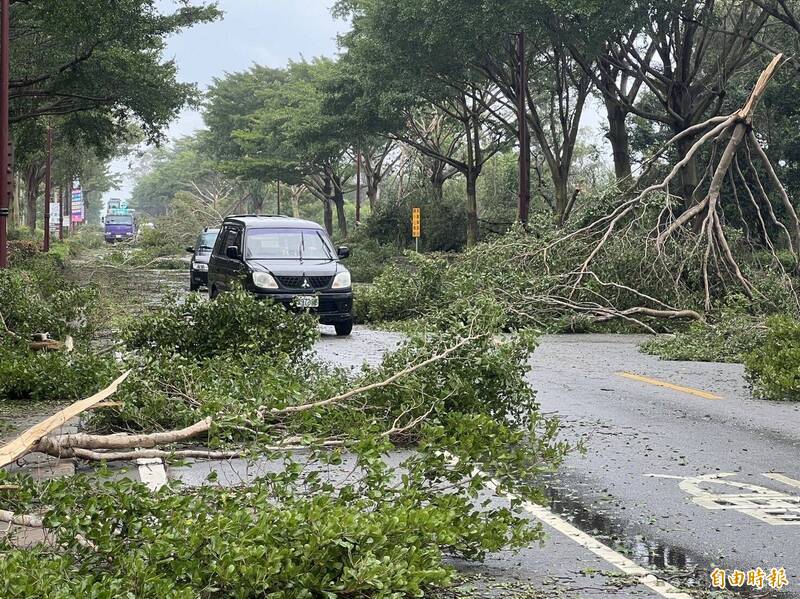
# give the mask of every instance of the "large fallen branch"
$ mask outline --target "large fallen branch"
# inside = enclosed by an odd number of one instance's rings
[[[278,409],[272,409],[264,413],[265,417],[278,418],[299,413],[342,402],[363,393],[388,386],[401,379],[427,366],[444,359],[457,350],[480,337],[480,334],[463,338],[459,343],[421,362],[396,373],[387,379],[354,389],[340,395],[316,402]]]
[[[214,418],[208,417],[183,429],[145,434],[125,434],[95,435],[82,433],[47,436],[56,427],[42,426],[54,419],[59,422],[77,410],[83,411],[94,407],[111,394],[127,375],[127,373],[105,391],[89,399],[74,405],[34,428],[38,431],[22,443],[13,442],[15,459],[26,453],[37,452],[63,459],[80,459],[90,461],[118,461],[145,458],[184,458],[220,460],[240,457],[247,453],[246,449],[220,450],[196,449],[157,449],[162,447],[175,445],[206,436],[214,424]],[[432,364],[444,360],[469,343],[478,339],[481,335],[473,335],[462,338],[456,343],[431,357],[397,372],[383,380],[372,383],[320,401],[270,411],[259,416],[272,419],[281,418],[342,403],[364,393],[388,386]],[[321,449],[344,446],[346,440],[339,438],[314,439],[310,441],[301,436],[290,436],[271,444],[257,446],[260,452],[298,450],[313,448]],[[432,413],[430,409],[424,415],[409,419],[408,423],[401,425],[400,421],[408,412],[401,414],[383,435],[392,438],[406,434],[421,423]]]
[[[715,117],[693,126],[670,140],[668,148],[689,135],[704,132],[660,182],[649,186],[634,197],[617,206],[612,212],[581,229],[570,233],[550,244],[546,250],[581,235],[598,237],[573,275],[571,296],[584,289],[582,283],[585,277],[591,275],[591,265],[623,223],[629,222],[635,212],[644,206],[647,199],[657,193],[664,194],[667,203],[655,226],[655,247],[658,252],[680,231],[692,224],[699,237],[696,247],[700,254],[706,313],[712,306],[712,278],[724,279],[728,277],[739,285],[744,294],[752,298],[757,291],[742,270],[725,233],[723,209],[727,201],[723,201],[724,182],[734,173],[741,175],[736,156],[746,149],[747,161],[757,179],[758,173],[749,155],[752,148],[780,197],[782,206],[788,218],[788,226],[779,221],[760,180],[758,184],[770,218],[786,234],[789,248],[797,260],[800,249],[800,219],[766,154],[752,128],[755,111],[783,58],[779,53],[762,72],[744,106],[728,116]],[[708,144],[712,144],[707,190],[700,200],[676,216],[672,217],[670,186],[679,174]],[[634,313],[659,318],[695,318],[699,316],[696,311],[640,307],[619,311],[608,318],[623,318]],[[741,180],[762,223],[768,246],[773,247],[762,218],[761,209],[742,175]],[[725,140],[724,150],[716,157],[716,144]],[[735,185],[732,201],[739,203]],[[705,176],[695,191],[699,191],[706,182]]]
[[[70,420],[105,400],[116,392],[118,388],[131,372],[127,371],[114,381],[107,388],[92,396],[74,403],[38,424],[27,430],[21,435],[0,449],[0,467],[3,467],[15,461],[21,457],[35,450],[41,440],[55,430],[66,424]]]

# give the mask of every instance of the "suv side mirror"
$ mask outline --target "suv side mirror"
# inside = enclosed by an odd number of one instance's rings
[[[240,252],[238,246],[227,246],[226,251],[226,256],[231,259],[240,260]]]
[[[337,249],[338,256],[340,259],[344,259],[349,257],[351,252],[349,248],[347,247],[342,246]]]
[[[188,246],[185,248],[188,253],[190,253],[194,254],[194,248],[190,246]]]

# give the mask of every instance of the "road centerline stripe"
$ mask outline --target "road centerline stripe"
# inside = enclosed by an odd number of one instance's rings
[[[723,400],[724,398],[718,395],[705,391],[689,387],[678,385],[665,381],[631,373],[619,371],[614,374],[631,380],[665,388],[683,393],[692,395],[710,400]]]

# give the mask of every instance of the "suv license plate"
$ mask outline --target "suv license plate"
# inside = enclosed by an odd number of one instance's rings
[[[301,308],[317,308],[319,305],[319,298],[316,296],[300,296],[295,298],[294,303],[295,306]]]

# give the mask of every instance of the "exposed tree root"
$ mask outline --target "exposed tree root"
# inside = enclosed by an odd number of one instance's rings
[[[769,217],[775,226],[786,234],[789,249],[797,259],[800,248],[800,218],[752,128],[753,117],[758,104],[783,57],[779,53],[761,74],[744,106],[731,115],[711,118],[686,130],[669,141],[667,148],[688,135],[705,131],[673,167],[663,180],[644,189],[637,196],[622,203],[608,215],[550,244],[547,249],[580,235],[598,238],[573,274],[568,296],[570,301],[577,293],[587,291],[582,284],[586,276],[593,276],[591,265],[624,223],[629,223],[653,194],[663,193],[667,201],[652,233],[656,253],[665,252],[665,247],[680,232],[692,225],[698,236],[695,249],[700,255],[706,312],[711,311],[713,290],[716,281],[732,279],[750,299],[756,293],[753,285],[746,277],[732,249],[725,230],[723,209],[730,201],[722,196],[726,180],[730,179],[734,186],[733,200],[741,212],[735,187],[737,179],[745,188],[747,196],[757,212],[766,242],[777,262],[773,244],[753,193],[740,168],[737,155],[746,154],[748,164],[755,175]],[[701,199],[676,216],[672,212],[673,199],[668,189],[686,164],[709,144],[713,144],[707,172],[695,192],[700,192],[703,185],[708,186]],[[571,308],[576,311],[594,314],[595,322],[638,315],[656,318],[703,318],[696,311],[661,307],[635,307],[620,311],[604,305],[600,308],[576,302]],[[766,172],[771,184],[780,196],[788,224],[780,222],[752,162],[751,148]],[[716,144],[726,140],[724,149],[717,159]],[[554,297],[548,301],[565,301],[555,289]],[[640,295],[636,290],[626,287],[626,291]],[[656,304],[655,298],[647,298]]]

